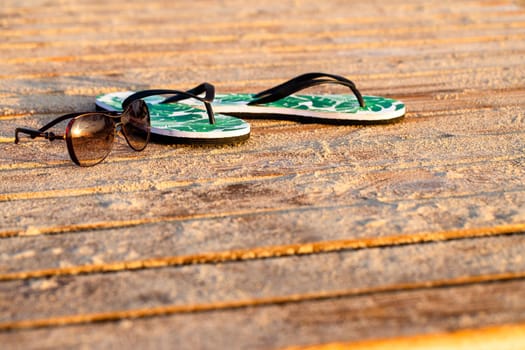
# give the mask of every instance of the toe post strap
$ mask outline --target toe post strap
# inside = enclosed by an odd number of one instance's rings
[[[210,124],[215,124],[215,118],[211,103],[215,96],[215,89],[213,85],[205,82],[189,90],[185,91],[166,89],[158,89],[144,90],[136,92],[127,97],[122,103],[122,108],[126,109],[134,100],[156,95],[172,95],[161,102],[162,104],[169,103],[173,103],[191,98],[195,99],[204,103]],[[197,96],[204,93],[204,97]]]

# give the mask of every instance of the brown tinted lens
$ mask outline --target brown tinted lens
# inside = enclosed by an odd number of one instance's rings
[[[136,100],[130,105],[122,115],[121,118],[123,133],[130,147],[137,151],[143,150],[146,146],[149,140],[150,132],[150,125],[149,112],[146,103],[141,100]]]
[[[114,138],[114,123],[109,116],[101,114],[87,114],[72,120],[67,128],[68,144],[73,160],[82,166],[92,166],[102,161],[108,155],[111,150]]]

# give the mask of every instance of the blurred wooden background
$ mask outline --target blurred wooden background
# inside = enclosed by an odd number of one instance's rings
[[[378,346],[407,348],[446,338],[449,348],[472,347],[505,338],[511,347],[525,340],[525,322],[525,10],[523,2],[507,0],[437,1],[312,1],[302,0],[165,2],[161,1],[2,1],[0,10],[0,340],[3,348],[91,348],[264,349],[309,346]],[[310,70],[344,75],[355,81],[363,94],[388,96],[405,101],[409,113],[401,123],[382,126],[337,126],[261,120],[252,120],[252,136],[246,143],[224,146],[152,145],[136,154],[121,139],[105,162],[93,168],[79,168],[70,162],[64,143],[36,140],[13,144],[15,126],[40,126],[60,114],[94,109],[95,94],[152,87],[187,89],[205,80],[214,83],[220,92],[255,92]],[[414,337],[403,345],[392,338]]]

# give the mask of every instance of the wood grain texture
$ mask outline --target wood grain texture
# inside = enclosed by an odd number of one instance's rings
[[[213,311],[204,311],[137,319],[131,317],[121,322],[106,322],[37,329],[22,330],[0,333],[2,344],[8,347],[45,347],[68,348],[81,346],[108,348],[117,347],[174,348],[247,348],[261,349],[287,347],[293,345],[312,345],[330,342],[335,339],[348,342],[358,340],[383,338],[421,334],[430,334],[450,330],[489,326],[500,324],[523,323],[524,305],[523,281],[407,291],[403,291],[302,302],[235,308]]]
[[[3,315],[0,322],[34,319],[44,319],[51,316],[62,316],[132,310],[160,306],[174,308],[189,305],[233,303],[237,300],[298,299],[311,299],[318,291],[318,285],[323,285],[323,294],[362,294],[388,290],[421,288],[420,281],[425,281],[429,286],[445,284],[472,283],[485,280],[485,276],[503,280],[525,278],[525,262],[521,258],[521,235],[513,235],[505,237],[473,239],[442,243],[422,244],[397,247],[310,255],[306,256],[256,260],[240,263],[226,263],[215,265],[196,265],[156,270],[132,271],[84,276],[72,276],[50,279],[39,279],[4,282],[0,291],[0,309]],[[506,251],[506,258],[501,260],[500,251]],[[474,280],[464,279],[469,275],[475,276]]]
[[[415,345],[419,339],[444,339],[443,348],[461,348],[464,337],[448,337],[447,331],[473,332],[480,336],[504,333],[525,323],[523,308],[525,207],[525,9],[522,1],[505,0],[350,2],[342,0],[196,1],[191,4],[159,1],[4,1],[0,9],[0,326],[0,340],[5,348],[249,348],[316,347],[376,345],[385,337]],[[349,76],[364,94],[393,97],[406,102],[408,113],[401,123],[378,126],[340,126],[251,119],[252,135],[246,142],[220,146],[150,144],[144,152],[133,153],[121,138],[106,161],[92,168],[79,168],[70,163],[64,143],[25,139],[14,146],[14,127],[38,127],[59,114],[93,109],[95,94],[149,88],[187,89],[203,81],[213,82],[220,92],[256,92],[307,71],[321,71]],[[318,92],[341,92],[332,88],[319,88]]]

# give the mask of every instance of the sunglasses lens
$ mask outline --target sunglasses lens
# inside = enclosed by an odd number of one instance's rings
[[[144,149],[148,143],[150,135],[150,123],[149,112],[146,103],[141,100],[136,100],[130,104],[130,105],[122,115],[121,117],[123,133],[130,147],[137,151],[140,151]]]
[[[81,117],[71,120],[66,131],[69,151],[74,161],[81,166],[91,166],[100,163],[110,153],[114,138],[114,122],[107,115],[93,113],[84,115]]]

